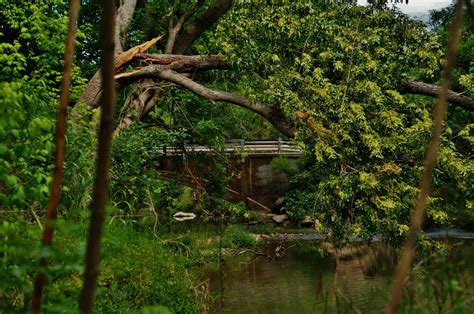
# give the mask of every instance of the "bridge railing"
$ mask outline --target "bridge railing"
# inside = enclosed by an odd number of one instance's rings
[[[225,145],[224,152],[227,154],[238,154],[261,155],[273,155],[292,156],[296,157],[302,155],[302,149],[288,141],[283,141],[280,139],[276,141],[246,141],[242,139],[235,139],[225,142],[224,147]],[[192,144],[190,144],[185,141],[181,147],[175,146],[162,146],[159,148],[157,153],[161,155],[182,155],[185,153],[213,153],[216,151],[207,146]]]

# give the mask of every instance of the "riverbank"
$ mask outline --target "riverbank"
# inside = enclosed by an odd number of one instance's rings
[[[253,236],[256,240],[265,239],[263,240],[284,241],[309,241],[324,240],[328,239],[328,235],[316,232],[312,229],[308,228],[296,229],[285,229],[279,228],[276,232],[268,234],[253,234]],[[433,240],[446,238],[457,239],[474,240],[474,232],[455,228],[448,228],[444,229],[432,229],[424,231],[421,236],[424,239],[429,240]],[[378,242],[382,241],[382,236],[374,236],[370,241]],[[364,241],[364,239],[358,238],[354,238],[354,241]]]
[[[380,249],[382,243],[367,245],[361,242],[349,244],[344,251],[337,251],[325,243],[322,235],[315,233],[313,229],[285,229],[269,225],[256,225],[250,226],[222,221],[170,221],[158,223],[147,220],[142,221],[109,218],[106,224],[103,242],[101,272],[98,283],[97,312],[113,312],[120,311],[140,313],[212,313],[217,311],[215,300],[234,298],[235,305],[242,301],[241,287],[230,285],[242,278],[252,279],[255,290],[269,288],[275,294],[270,299],[296,298],[295,295],[281,293],[288,288],[302,293],[306,297],[295,300],[305,311],[318,302],[318,310],[330,309],[335,306],[333,291],[323,288],[318,298],[310,299],[312,289],[321,285],[334,285],[333,279],[344,263],[351,261],[359,265],[365,265],[361,270],[364,280],[379,278],[379,259],[392,261],[389,268],[385,263],[382,281],[390,281],[394,264],[393,250]],[[82,282],[83,261],[87,226],[80,218],[59,218],[56,225],[55,243],[50,251],[39,246],[40,230],[39,225],[17,219],[5,220],[0,227],[3,251],[0,273],[2,278],[0,297],[0,312],[24,312],[28,310],[32,289],[32,284],[40,255],[47,257],[50,262],[47,273],[48,281],[44,305],[45,312],[77,312],[77,298]],[[423,301],[434,297],[425,295],[434,289],[432,285],[441,286],[445,293],[455,293],[456,299],[448,302],[459,305],[472,304],[472,294],[466,293],[472,281],[473,268],[466,268],[474,258],[474,254],[451,261],[450,248],[442,242],[424,241],[414,272],[416,276],[411,287],[422,285],[424,278],[431,280],[427,275],[438,274],[428,287],[423,286],[413,296]],[[437,230],[432,236],[453,235],[459,238],[469,235],[456,230]],[[290,301],[283,305],[273,304],[283,309],[296,306]],[[261,308],[262,304],[257,306],[249,300],[249,308]],[[216,284],[217,279],[224,282],[224,288]],[[469,240],[471,252],[473,241]],[[387,291],[388,283],[383,286]]]

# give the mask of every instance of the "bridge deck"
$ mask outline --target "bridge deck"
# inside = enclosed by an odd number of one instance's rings
[[[233,140],[225,143],[225,147],[220,151],[229,154],[243,154],[255,156],[257,155],[268,156],[297,157],[301,156],[303,150],[299,147],[294,145],[287,141],[255,141]],[[163,146],[158,150],[158,154],[163,155],[182,155],[184,152],[189,153],[215,153],[215,150],[207,146],[190,144],[184,143],[183,147],[169,146]]]

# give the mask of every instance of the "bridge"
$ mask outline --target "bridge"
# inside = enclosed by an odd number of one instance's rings
[[[226,142],[222,148],[217,151],[205,146],[184,144],[180,147],[174,146],[162,146],[158,151],[158,159],[159,163],[158,170],[162,179],[172,181],[201,190],[213,189],[212,174],[216,172],[217,163],[213,159],[226,158],[227,162],[225,171],[228,181],[223,198],[231,202],[244,202],[249,209],[264,211],[269,211],[277,199],[287,191],[289,184],[287,174],[276,170],[272,166],[272,160],[276,158],[285,158],[290,165],[295,165],[302,153],[301,148],[283,140],[273,141],[247,141],[238,139]],[[211,160],[209,156],[214,156]]]

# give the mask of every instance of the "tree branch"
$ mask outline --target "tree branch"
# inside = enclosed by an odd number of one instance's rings
[[[447,102],[450,92],[449,88],[452,78],[452,73],[454,66],[456,54],[460,40],[463,21],[463,0],[457,0],[454,16],[448,38],[448,46],[446,60],[444,64],[441,80],[442,85],[438,92],[439,94],[433,110],[433,126],[430,140],[427,146],[418,195],[415,204],[415,208],[411,211],[410,225],[401,254],[394,280],[391,296],[387,309],[387,314],[393,314],[398,313],[403,295],[403,288],[409,276],[410,269],[414,258],[418,235],[424,222],[425,212],[433,178],[433,173],[436,163],[438,152],[438,148],[443,128],[443,123],[446,116]]]
[[[173,48],[175,43],[177,34],[180,32],[184,24],[190,16],[192,16],[200,5],[202,5],[203,1],[204,0],[200,0],[195,3],[191,9],[180,17],[177,22],[176,25],[173,25],[173,15],[172,13],[169,20],[168,31],[168,37],[165,50],[165,54],[170,54],[173,52]]]
[[[295,129],[290,124],[279,108],[259,103],[253,103],[248,99],[242,96],[236,95],[228,92],[210,89],[172,70],[156,71],[155,74],[156,76],[164,80],[172,82],[181,86],[213,102],[218,101],[222,101],[232,103],[246,109],[253,111],[266,119],[277,129],[288,137],[295,137]]]
[[[115,131],[115,136],[117,136],[122,130],[126,128],[134,122],[139,120],[143,117],[151,110],[150,106],[154,106],[155,102],[155,96],[159,94],[162,89],[162,87],[151,79],[145,79],[138,83],[133,93],[129,94],[125,101],[124,108],[124,114],[120,118],[119,123]]]
[[[186,15],[182,15],[178,20],[176,24],[177,25],[173,25],[173,16],[170,16],[169,24],[168,29],[168,37],[165,50],[165,53],[168,54],[172,53],[174,44],[175,44],[176,38],[177,33],[180,31],[186,19]]]
[[[403,88],[402,92],[407,93],[418,94],[427,96],[438,97],[441,89],[439,86],[434,85],[421,82],[413,81],[402,81]],[[461,107],[469,111],[474,111],[474,102],[468,97],[455,92],[451,90],[448,90],[447,98],[448,102]]]
[[[83,102],[93,108],[98,108],[101,99],[102,85],[102,81],[101,72],[99,69],[95,74],[89,81],[85,89],[77,102]],[[151,40],[142,44],[132,48],[121,54],[116,56],[114,61],[115,71],[117,71],[125,67],[129,63],[131,62],[136,54],[142,53],[148,50],[152,46],[159,40],[160,40],[161,36],[159,36]]]
[[[223,15],[231,8],[232,4],[232,0],[216,0],[211,6],[198,17],[197,17],[195,21],[189,25],[183,33],[183,34],[179,36],[174,45],[172,52],[175,54],[183,54],[199,36],[219,19]]]
[[[202,56],[198,55],[194,56],[178,55],[161,55],[140,53],[136,55],[135,58],[143,60],[152,64],[140,69],[115,75],[115,78],[119,80],[121,84],[127,84],[127,81],[135,81],[148,78],[160,78],[159,73],[160,71],[171,70],[182,73],[191,73],[199,70],[216,69],[224,69],[229,67],[228,62],[220,56],[216,55]]]

